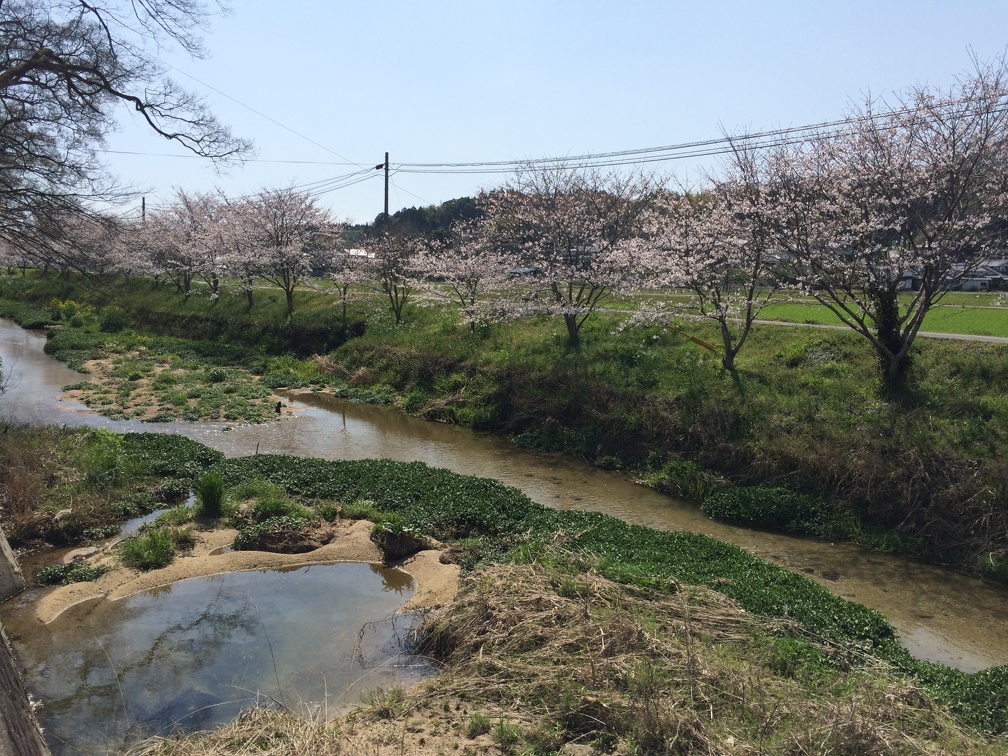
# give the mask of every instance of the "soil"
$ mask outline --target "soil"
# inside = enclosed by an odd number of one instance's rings
[[[208,576],[226,572],[348,562],[382,563],[382,554],[369,537],[373,524],[365,520],[336,522],[327,534],[329,542],[310,551],[299,553],[274,553],[258,551],[228,551],[237,531],[230,529],[197,531],[195,545],[188,554],[179,555],[165,568],[140,573],[119,564],[114,541],[87,559],[96,566],[107,565],[112,568],[96,581],[61,586],[42,596],[33,607],[40,622],[49,623],[71,606],[88,600],[117,600],[136,593],[190,578]],[[460,569],[457,565],[441,563],[441,550],[429,549],[393,565],[414,577],[415,594],[403,607],[403,611],[438,607],[451,602],[457,592]]]

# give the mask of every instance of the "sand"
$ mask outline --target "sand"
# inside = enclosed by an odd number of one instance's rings
[[[118,600],[136,593],[190,578],[208,576],[227,572],[348,562],[381,563],[382,555],[370,538],[372,523],[361,520],[337,524],[335,536],[331,542],[313,551],[295,554],[285,554],[255,551],[223,551],[232,543],[237,531],[230,529],[198,531],[196,544],[188,554],[178,555],[167,567],[147,572],[138,572],[119,565],[114,542],[87,559],[95,565],[109,565],[112,569],[96,581],[61,586],[41,597],[34,605],[36,616],[43,623],[51,622],[72,605],[89,600]],[[416,593],[403,606],[403,611],[439,607],[452,601],[457,591],[460,569],[458,565],[441,563],[439,550],[430,548],[393,565],[413,576]]]

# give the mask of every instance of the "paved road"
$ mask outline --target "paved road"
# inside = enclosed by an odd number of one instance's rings
[[[1008,337],[980,335],[933,332],[920,331],[917,335],[926,338],[945,339],[1003,344],[1008,344]],[[755,323],[766,325],[772,325],[792,327],[806,327],[822,329],[847,330],[853,330],[844,325],[814,324],[785,321],[763,320],[756,320]]]

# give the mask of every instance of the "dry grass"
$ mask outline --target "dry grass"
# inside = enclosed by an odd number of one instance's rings
[[[152,738],[129,750],[132,756],[200,754],[207,756],[219,754],[239,755],[244,754],[270,754],[274,756],[302,756],[306,754],[330,754],[353,753],[342,748],[344,744],[338,730],[282,710],[260,707],[245,711],[229,725],[209,733],[181,738]]]
[[[16,543],[46,537],[55,526],[52,512],[45,507],[46,502],[57,500],[61,490],[69,490],[71,481],[66,478],[77,473],[75,466],[68,463],[64,452],[67,432],[47,428],[25,432],[19,428],[5,428],[0,435],[0,507],[4,529],[9,538]]]
[[[960,728],[942,707],[877,662],[865,663],[859,656],[793,637],[789,627],[764,623],[710,591],[670,586],[671,592],[647,590],[612,583],[589,570],[578,572],[541,565],[490,566],[467,577],[454,604],[426,621],[421,631],[423,650],[445,663],[442,673],[411,690],[381,692],[356,711],[330,724],[307,721],[285,712],[256,709],[220,731],[176,740],[147,741],[133,754],[304,753],[323,754],[506,753],[563,753],[834,754],[1004,754],[1007,741],[983,739]]]

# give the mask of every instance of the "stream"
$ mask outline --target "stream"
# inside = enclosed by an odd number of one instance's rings
[[[4,372],[17,383],[0,398],[0,419],[7,421],[104,427],[118,431],[181,433],[232,456],[272,453],[339,459],[386,458],[403,461],[418,461],[464,474],[493,478],[521,490],[534,500],[552,507],[602,511],[630,522],[661,529],[700,532],[737,545],[759,557],[808,576],[836,594],[882,611],[898,631],[901,641],[914,656],[970,671],[1008,663],[1008,588],[896,556],[872,552],[851,544],[835,544],[730,526],[709,520],[694,503],[674,499],[637,484],[627,474],[594,468],[584,460],[517,448],[505,437],[412,418],[392,408],[356,404],[321,394],[301,393],[288,397],[290,414],[275,423],[254,426],[211,423],[111,421],[74,402],[61,399],[61,385],[78,382],[81,376],[43,353],[45,334],[25,331],[9,320],[0,319],[0,350]]]

